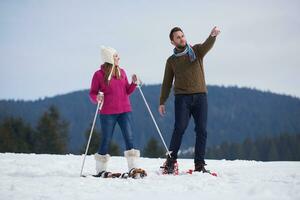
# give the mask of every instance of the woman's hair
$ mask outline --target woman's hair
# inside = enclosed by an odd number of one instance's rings
[[[111,72],[111,70],[113,66],[112,64],[105,62],[104,65],[104,75],[105,73],[104,78],[106,84],[108,84],[109,83],[108,78]],[[120,70],[119,66],[115,66],[113,69],[115,70],[112,73],[112,78],[113,76],[116,77],[118,79],[120,79],[121,78],[119,73],[117,72]]]

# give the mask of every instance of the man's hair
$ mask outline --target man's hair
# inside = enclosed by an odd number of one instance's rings
[[[178,31],[179,31],[183,32],[181,28],[179,27],[175,27],[171,29],[169,36],[170,40],[173,41],[173,34]]]

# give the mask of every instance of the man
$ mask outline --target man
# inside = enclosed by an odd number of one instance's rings
[[[175,121],[174,128],[169,148],[171,154],[167,156],[167,160],[164,164],[164,173],[169,174],[178,172],[177,163],[177,154],[181,144],[183,135],[188,125],[190,117],[193,117],[195,124],[196,139],[195,146],[195,158],[194,156],[195,171],[201,172],[207,172],[204,166],[206,165],[204,160],[207,134],[206,128],[207,120],[207,91],[204,74],[203,59],[207,52],[212,48],[217,36],[221,31],[216,27],[213,28],[209,36],[203,44],[197,44],[193,46],[189,45],[181,28],[175,27],[170,32],[169,36],[172,44],[175,46],[173,55],[168,58],[166,63],[163,81],[161,89],[159,112],[163,117],[165,113],[165,103],[170,93],[174,78],[175,110]]]

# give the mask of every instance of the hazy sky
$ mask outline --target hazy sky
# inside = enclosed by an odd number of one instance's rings
[[[221,33],[214,46],[205,59],[206,83],[216,85],[234,85],[251,87],[300,97],[300,37],[300,1],[233,1],[229,0],[219,1],[147,1],[143,0],[111,1],[90,1],[34,0],[26,1],[0,0],[0,99],[34,99],[61,94],[81,89],[89,88],[92,76],[101,63],[100,50],[101,45],[111,46],[117,49],[121,58],[121,64],[129,76],[133,73],[137,73],[145,83],[161,83],[166,60],[172,53],[172,46],[169,41],[168,36],[170,29],[175,26],[180,26],[184,31],[189,43],[194,44],[204,42],[215,24],[221,29]]]

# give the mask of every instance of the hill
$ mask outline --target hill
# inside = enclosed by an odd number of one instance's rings
[[[234,142],[240,142],[247,138],[255,138],[266,135],[277,135],[281,133],[300,133],[300,100],[299,98],[246,88],[213,86],[208,86],[209,113],[208,114],[208,146],[218,145],[225,141]],[[21,117],[26,121],[35,126],[42,113],[47,110],[50,105],[56,105],[64,118],[70,123],[70,132],[69,151],[77,154],[85,142],[84,133],[90,127],[96,107],[90,101],[88,95],[88,90],[83,90],[62,95],[31,101],[0,100],[0,120],[10,116],[16,116]],[[131,95],[135,132],[135,142],[139,148],[143,148],[147,142],[151,137],[159,138],[142,99],[137,90]],[[167,113],[164,118],[160,117],[157,111],[160,89],[160,85],[144,85],[143,91],[166,140],[169,144],[174,122],[174,96],[170,95],[167,104]],[[183,140],[182,149],[188,148],[194,145],[193,121],[191,120]],[[113,138],[118,143],[123,147],[124,143],[119,128],[117,128]],[[96,128],[100,129],[100,124],[97,120]]]

